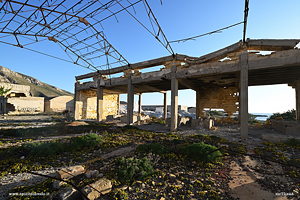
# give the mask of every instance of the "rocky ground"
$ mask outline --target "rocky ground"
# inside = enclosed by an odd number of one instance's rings
[[[103,180],[112,192],[100,195],[99,199],[111,199],[113,194],[121,196],[125,192],[129,199],[213,199],[219,196],[222,199],[299,199],[299,177],[298,168],[284,162],[285,159],[300,159],[300,149],[273,143],[274,135],[283,140],[290,138],[278,133],[268,126],[259,127],[251,126],[249,130],[249,137],[246,141],[240,137],[238,125],[230,125],[220,124],[215,131],[201,128],[192,129],[188,126],[182,127],[173,135],[168,133],[168,128],[161,124],[155,124],[149,125],[143,125],[139,127],[160,134],[152,134],[150,140],[144,141],[141,136],[134,135],[132,141],[124,145],[103,149],[94,149],[88,152],[79,154],[82,159],[71,158],[72,154],[64,154],[55,158],[58,163],[65,163],[59,166],[52,166],[36,170],[37,173],[53,176],[65,167],[77,165],[85,165],[84,171],[75,178],[69,179],[74,183],[81,185],[98,180]],[[210,166],[201,166],[196,162],[190,161],[175,154],[164,154],[160,156],[153,154],[144,155],[154,163],[155,172],[151,179],[129,183],[122,183],[116,180],[114,173],[114,161],[116,157],[123,156],[127,158],[141,155],[135,150],[139,144],[160,139],[171,141],[179,137],[184,140],[213,142],[214,136],[224,138],[228,141],[213,143],[220,146],[234,146],[234,150],[224,157],[222,163],[216,163]],[[28,173],[9,173],[0,178],[0,199],[7,199],[8,191],[12,192],[21,191],[20,186],[30,186],[34,188],[51,187],[53,192],[54,185],[63,185],[62,183],[39,176]],[[129,140],[130,134],[110,136],[115,141]],[[78,135],[63,135],[44,138],[48,141],[78,136]],[[76,194],[74,189],[60,189],[61,194]],[[32,141],[22,141],[22,144],[35,141],[44,141],[43,138],[37,138]],[[190,136],[203,134],[208,136],[199,138]],[[11,143],[5,143],[2,147],[9,147]],[[54,193],[49,192],[49,196],[40,198],[49,198]],[[116,130],[116,127],[110,127],[110,130]],[[265,142],[269,138],[272,142]],[[15,200],[21,196],[14,196]],[[11,189],[19,187],[16,191]],[[88,174],[93,171],[94,175]],[[21,156],[19,159],[26,159]]]

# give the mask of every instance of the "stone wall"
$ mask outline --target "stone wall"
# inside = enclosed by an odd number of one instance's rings
[[[0,83],[0,87],[4,87],[6,89],[11,89],[7,94],[7,95],[11,94],[11,95],[15,94],[20,93],[24,94],[26,97],[30,97],[31,96],[30,91],[30,86],[24,85],[15,84],[7,83]]]
[[[79,92],[79,98],[76,103],[79,113],[79,119],[96,119],[97,117],[97,92],[94,90],[82,90],[77,92]],[[103,100],[103,113],[102,118],[105,119],[109,115],[117,115],[119,110],[119,95],[104,95]]]
[[[202,112],[204,108],[219,109],[224,109],[228,114],[228,116],[233,116],[231,115],[239,110],[239,104],[238,106],[239,99],[238,92],[238,88],[234,87],[229,87],[225,88],[221,87],[214,87],[216,88],[203,89],[199,91],[200,93],[200,101],[199,105]],[[202,115],[203,117],[204,113],[200,112],[200,116]]]
[[[7,98],[7,99],[6,107],[8,114],[18,114],[35,113],[39,113],[44,112],[44,97],[20,97],[16,98]]]
[[[74,98],[71,96],[60,96],[53,98],[49,100],[45,100],[45,112],[53,111],[56,112],[61,112],[65,110],[69,110],[73,112],[74,110]]]

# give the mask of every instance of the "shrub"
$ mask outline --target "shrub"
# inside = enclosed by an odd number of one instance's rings
[[[45,157],[53,155],[56,155],[61,153],[64,152],[65,149],[62,143],[53,141],[54,142],[39,142],[27,144],[23,147],[24,152],[29,152],[29,154],[30,156]]]
[[[222,155],[220,151],[216,151],[214,152],[213,151],[217,149],[217,147],[206,144],[202,142],[200,143],[195,143],[182,148],[182,152],[186,154],[190,159],[197,161],[201,161],[206,163],[208,162],[212,162],[220,159],[221,154]],[[213,152],[214,153],[212,153],[209,152]]]
[[[101,144],[102,142],[102,137],[94,133],[89,133],[91,134],[83,135],[85,136],[75,137],[71,138],[70,146],[70,150],[78,150],[86,148],[93,148]]]
[[[287,144],[288,146],[295,147],[300,147],[300,140],[298,140],[294,138],[288,140],[284,143]]]
[[[146,157],[142,159],[132,158],[128,158],[120,157],[122,158],[117,158],[115,161],[115,171],[116,169],[117,178],[119,181],[127,183],[127,184],[131,183],[135,180],[140,180],[144,181],[146,177],[147,177],[151,176],[154,172],[154,170],[152,164]]]
[[[280,117],[280,116],[284,119],[290,120],[294,120],[296,117],[296,110],[292,109],[293,110],[288,110],[288,111],[281,114],[279,113],[272,113],[274,114],[270,116],[270,119],[275,119],[276,117]]]
[[[260,121],[256,120],[256,116],[252,114],[248,114],[248,123],[252,125],[257,123]]]
[[[151,117],[153,120],[158,119],[156,116],[153,116]]]
[[[162,145],[158,143],[154,143],[152,144],[142,144],[137,147],[137,151],[141,152],[142,153],[148,153],[152,152],[152,153],[160,155],[167,152],[167,149],[162,146]]]

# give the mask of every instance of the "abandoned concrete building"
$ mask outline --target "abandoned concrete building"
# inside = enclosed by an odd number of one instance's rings
[[[50,98],[39,97],[35,97],[31,96],[30,90],[30,86],[24,85],[5,83],[0,83],[0,86],[6,89],[12,89],[4,96],[0,96],[0,114],[26,114],[30,113],[33,114],[52,111],[56,112],[60,112],[66,110],[74,111],[74,100],[72,96],[62,96]]]
[[[119,94],[123,94],[127,93],[127,125],[133,122],[133,113],[134,95],[138,94],[140,103],[143,93],[156,92],[161,92],[164,99],[164,118],[166,118],[167,108],[167,95],[166,91],[171,90],[171,122],[170,131],[176,131],[178,118],[178,90],[187,89],[193,89],[196,93],[196,120],[203,116],[203,108],[223,109],[227,112],[229,117],[234,113],[239,112],[240,129],[242,138],[248,138],[248,86],[253,86],[277,84],[287,84],[295,88],[296,94],[296,102],[297,118],[295,131],[300,134],[300,50],[295,47],[300,41],[296,39],[284,40],[258,39],[259,40],[248,39],[245,43],[241,41],[209,54],[199,57],[191,57],[184,55],[172,55],[138,63],[76,76],[75,91],[75,119],[82,119],[91,118],[101,121],[105,119],[107,115],[117,114],[119,105]],[[159,71],[155,71],[146,73],[142,73],[138,70],[163,65],[163,68]],[[121,71],[125,74],[120,77],[107,79],[106,75],[120,73]],[[78,81],[93,77],[93,81],[81,83]],[[269,51],[268,54],[260,53],[263,51]],[[287,127],[285,123],[281,127]],[[139,105],[141,109],[141,102]]]

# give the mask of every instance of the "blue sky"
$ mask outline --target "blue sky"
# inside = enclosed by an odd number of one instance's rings
[[[243,21],[244,9],[244,0],[191,0],[187,1],[173,0],[162,0],[163,5],[161,5],[160,0],[148,0],[151,8],[169,41],[190,37],[212,31]],[[16,47],[0,43],[0,65],[21,73],[34,77],[44,82],[74,93],[74,88],[75,76],[91,72],[91,71],[82,67],[45,56]],[[298,17],[298,9],[300,6],[300,1],[295,0],[283,1],[276,1],[250,0],[247,33],[247,38],[258,39],[289,39],[300,38],[300,29],[297,25]],[[112,45],[131,63],[139,62],[152,59],[159,57],[170,55],[168,51],[159,43],[139,24],[127,13],[123,11],[117,15],[118,23],[115,18],[111,18],[103,23],[104,32]],[[256,113],[264,113],[281,112],[295,108],[295,91],[290,87],[282,85],[278,86],[249,87],[249,112]],[[191,56],[201,56],[229,45],[242,39],[243,25],[240,25],[228,30],[182,43],[171,43],[172,47],[175,53],[184,54]],[[46,52],[50,54],[62,57],[67,58],[61,48],[53,42],[46,41],[37,44],[31,48]],[[179,104],[190,106],[195,106],[195,92],[189,90],[179,91]],[[142,104],[162,104],[164,95],[157,93],[143,94]],[[148,26],[148,19],[142,3],[135,5],[136,17]],[[121,95],[121,100],[126,100],[126,95]],[[6,39],[0,39],[2,42]],[[168,96],[170,101],[170,92]]]

